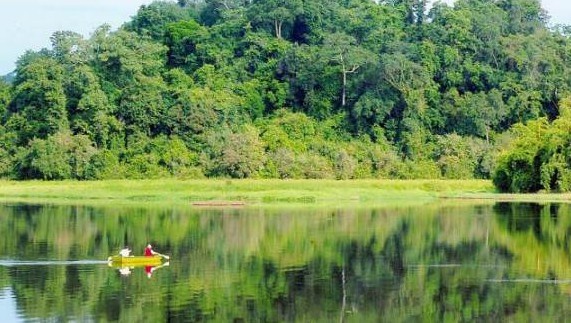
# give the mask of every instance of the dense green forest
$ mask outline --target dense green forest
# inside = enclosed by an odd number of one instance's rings
[[[560,107],[571,88],[569,27],[552,27],[538,0],[459,0],[452,6],[437,2],[430,8],[421,0],[206,0],[182,1],[142,5],[136,14],[116,32],[105,25],[95,30],[88,39],[69,30],[53,33],[51,48],[22,54],[11,82],[0,81],[0,176],[19,179],[88,179],[174,177],[293,178],[494,178],[500,189],[522,191],[542,189],[567,190],[571,184],[558,185],[563,175],[556,171],[544,171],[533,185],[519,185],[513,168],[521,170],[507,155],[528,121],[542,120],[548,126],[562,115]],[[562,169],[571,155],[562,149],[557,166],[543,168]],[[540,152],[531,157],[535,170],[542,168]],[[571,146],[562,138],[561,147]]]

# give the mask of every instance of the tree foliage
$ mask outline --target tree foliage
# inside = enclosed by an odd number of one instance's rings
[[[518,192],[535,192],[539,190],[562,192],[571,192],[571,172],[569,168],[571,161],[571,97],[562,101],[562,109],[560,117],[550,124],[545,118],[532,121],[525,125],[519,124],[512,129],[516,138],[511,148],[504,152],[499,159],[497,168],[493,178],[495,184],[501,191]]]
[[[0,155],[11,156],[2,160],[2,176],[20,178],[90,178],[168,176],[363,178],[372,177],[417,178],[487,178],[499,164],[498,178],[520,171],[517,182],[540,181],[540,186],[526,184],[514,190],[565,189],[567,179],[563,146],[543,147],[554,156],[530,160],[526,154],[536,146],[522,146],[522,155],[508,163],[506,157],[496,162],[495,156],[504,143],[498,138],[516,124],[550,123],[561,115],[562,100],[571,90],[568,49],[571,44],[564,28],[551,29],[538,0],[459,0],[452,6],[439,2],[427,11],[426,1],[318,0],[277,0],[267,1],[209,0],[205,1],[158,1],[142,7],[124,26],[113,32],[107,24],[97,28],[87,40],[72,31],[58,31],[51,38],[52,48],[26,52],[19,58],[13,84],[0,82]],[[70,165],[32,167],[56,133],[84,140],[95,149],[90,172],[75,174],[68,158],[53,159]],[[171,148],[178,153],[167,162],[162,155]],[[507,180],[500,180],[503,190],[515,185]],[[516,126],[510,133],[517,134],[523,126]]]

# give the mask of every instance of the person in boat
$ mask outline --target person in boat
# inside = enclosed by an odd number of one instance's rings
[[[148,244],[144,251],[144,256],[151,257],[158,254],[158,253],[153,250],[151,244]]]
[[[148,244],[144,251],[144,256],[149,257],[155,256],[156,255],[161,256],[168,260],[169,258],[170,257],[161,254],[153,250],[151,244]],[[146,273],[148,278],[151,278],[152,276],[153,271],[164,266],[168,266],[170,264],[167,262],[163,264],[158,266],[145,266],[145,271]]]
[[[120,249],[119,254],[123,257],[129,257],[132,250],[129,249],[129,248],[125,248],[121,250]]]

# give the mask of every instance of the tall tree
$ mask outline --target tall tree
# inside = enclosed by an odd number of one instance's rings
[[[530,34],[541,28],[545,28],[548,17],[546,11],[542,9],[540,0],[499,0],[498,5],[508,14],[509,32],[513,34],[519,33],[524,34]]]
[[[252,5],[248,9],[248,13],[252,21],[265,27],[271,26],[276,37],[278,38],[282,38],[284,31],[286,25],[291,28],[295,18],[301,13],[303,8],[301,0],[254,0]]]
[[[115,33],[110,33],[110,28],[107,24],[96,30],[92,35],[91,44],[93,55],[92,63],[96,72],[115,86],[117,91],[133,82],[135,76],[143,75],[151,77],[158,76],[164,68],[166,57],[167,48],[161,44],[148,40],[148,38],[124,30],[120,30]]]
[[[417,24],[419,25],[423,23],[425,18],[428,0],[394,0],[390,1],[392,5],[398,8],[403,13],[403,17],[406,22],[410,25]]]
[[[53,34],[50,39],[51,41],[53,57],[62,64],[71,66],[86,63],[87,57],[86,53],[87,47],[87,43],[81,34],[69,31],[58,31]]]
[[[0,79],[0,119],[3,123],[4,122],[9,102],[10,102],[11,96],[11,86],[4,81]]]
[[[341,106],[346,107],[347,96],[348,76],[357,72],[361,67],[374,59],[374,55],[370,52],[358,46],[354,37],[341,33],[336,33],[327,37],[324,41],[323,51],[326,58],[340,67],[342,81],[341,98]]]
[[[128,31],[132,31],[140,35],[152,37],[152,39],[162,41],[164,34],[164,29],[167,24],[178,21],[194,18],[198,18],[198,13],[187,6],[181,6],[174,2],[160,1],[155,1],[148,5],[142,5],[139,9],[137,13],[125,27]]]
[[[15,81],[14,99],[12,101],[10,110],[16,121],[19,116],[28,121],[23,125],[13,125],[20,128],[13,129],[20,135],[21,143],[26,143],[34,137],[44,138],[59,131],[68,129],[69,123],[66,108],[66,99],[64,85],[64,70],[62,66],[52,58],[46,57],[38,57],[29,61],[24,58],[23,63],[18,65],[17,72],[17,77]]]
[[[70,72],[68,77],[65,82],[65,91],[67,98],[67,108],[70,120],[70,129],[73,134],[81,134],[88,135],[91,140],[99,147],[106,147],[108,143],[109,135],[111,124],[117,122],[111,114],[114,109],[106,93],[102,90],[99,77],[95,73],[89,65],[81,65],[76,67]]]
[[[200,44],[208,41],[209,33],[205,27],[201,26],[194,20],[185,20],[166,25],[165,43],[169,48],[169,58],[168,62],[171,67],[182,67],[191,72],[195,70],[204,63],[206,55],[202,49],[205,46]]]

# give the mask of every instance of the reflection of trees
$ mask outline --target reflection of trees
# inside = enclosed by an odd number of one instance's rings
[[[170,320],[174,321],[231,320],[256,321],[377,321],[380,316],[396,320],[496,320],[525,318],[554,317],[568,311],[562,293],[569,291],[559,285],[498,283],[503,280],[521,277],[544,279],[548,277],[569,278],[569,234],[571,223],[568,206],[500,204],[496,206],[431,205],[420,208],[403,208],[364,210],[318,210],[310,211],[233,209],[229,210],[102,208],[51,206],[5,206],[0,208],[0,250],[2,255],[15,259],[105,259],[108,254],[126,245],[136,249],[150,241],[163,251],[172,255],[176,262],[151,280],[135,274],[126,279],[105,268],[96,267],[82,271],[78,266],[39,267],[26,271],[26,267],[0,268],[0,283],[12,286],[20,309],[30,318],[72,318],[91,317],[99,321]]]
[[[499,230],[498,239],[507,250],[514,254],[519,267],[524,267],[533,278],[546,279],[569,279],[571,275],[571,227],[570,204],[552,204],[548,203],[543,205],[530,203],[500,203],[495,208]]]
[[[406,272],[404,256],[405,250],[405,244],[404,240],[403,240],[407,233],[407,225],[408,224],[404,223],[399,226],[397,230],[387,238],[384,245],[383,252],[384,257],[388,264],[393,274],[396,278],[400,280],[405,276]]]
[[[502,225],[506,227],[511,232],[523,232],[532,231],[537,238],[541,240],[541,231],[540,216],[539,216],[542,206],[538,204],[532,203],[499,203],[494,207],[500,217],[498,219]]]

